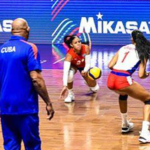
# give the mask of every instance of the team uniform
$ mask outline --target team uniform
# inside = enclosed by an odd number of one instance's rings
[[[39,123],[38,110],[39,112],[38,103],[38,95],[33,86],[30,76],[29,72],[36,70],[41,71],[40,57],[37,49],[35,45],[31,43],[26,42],[24,38],[20,36],[11,36],[10,40],[9,40],[0,47],[0,96],[0,109],[2,128],[4,140],[4,146],[5,150],[20,150],[20,144],[22,139],[23,139],[26,149],[40,150],[41,145],[41,141],[39,135]]]
[[[72,66],[78,69],[80,72],[84,69],[85,65],[85,60],[86,52],[85,45],[82,44],[81,49],[81,50],[80,54],[75,53],[75,52],[73,48],[70,48],[68,52],[66,53],[69,54],[72,56],[71,66]]]
[[[87,55],[86,52],[87,54],[86,49],[86,47],[83,43],[81,46],[80,54],[75,53],[74,49],[72,48],[71,47],[67,53],[68,55],[69,53],[72,57],[72,58],[71,62],[65,61],[64,62],[64,66],[63,81],[63,85],[66,86],[69,84],[67,83],[73,83],[73,81],[74,75],[76,70],[75,69],[79,70],[80,72],[85,71],[83,72],[88,72],[88,71],[90,67],[90,54]],[[74,94],[72,89],[69,89],[68,91],[68,95],[65,99],[64,101],[67,102],[72,102],[75,98]],[[99,86],[97,83],[96,86],[92,87],[90,87],[90,90],[94,92],[97,92],[98,88],[99,90]]]
[[[109,75],[108,77],[107,84],[108,88],[112,89],[113,90],[117,90],[130,86],[134,82],[131,76],[138,67],[140,63],[140,60],[136,48],[135,50],[135,45],[131,44],[124,46],[119,50],[117,63],[114,65],[113,69]]]

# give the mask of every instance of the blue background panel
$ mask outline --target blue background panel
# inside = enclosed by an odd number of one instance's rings
[[[140,28],[145,34],[147,38],[150,38],[149,33],[150,35],[150,26],[149,24],[150,20],[149,15],[150,17],[150,2],[148,1],[110,1],[88,0],[84,0],[80,1],[74,0],[72,1],[68,1],[68,2],[63,8],[60,13],[57,14],[57,9],[58,3],[56,6],[55,2],[52,7],[52,12],[54,11],[55,13],[51,14],[52,28],[52,33],[51,33],[53,36],[54,31],[59,27],[57,31],[54,36],[51,37],[52,43],[57,44],[62,43],[64,35],[69,34],[74,30],[79,27],[80,28],[82,17],[86,17],[87,21],[90,16],[94,21],[94,25],[97,32],[99,27],[98,22],[104,23],[108,22],[109,23],[110,21],[114,22],[111,27],[111,30],[115,31],[116,28],[118,28],[119,32],[115,33],[110,32],[108,29],[108,33],[104,33],[104,32],[106,25],[102,26],[102,33],[93,33],[91,29],[90,34],[92,41],[93,44],[100,45],[119,45],[126,44],[130,42],[130,33],[127,33],[128,26],[127,28],[126,26],[127,22],[132,25],[132,29],[130,26],[130,32],[134,29],[138,29]],[[100,13],[102,15],[101,19],[96,16]],[[84,40],[85,40],[83,35],[81,33],[80,37]],[[88,22],[86,28],[89,26],[91,22]],[[123,25],[117,25],[119,21]],[[78,30],[74,33],[76,34],[80,31]],[[138,24],[136,25],[131,24],[131,20],[134,24]],[[62,1],[61,5],[65,4]],[[68,18],[68,19],[69,20],[65,21],[64,20]],[[58,15],[57,16],[53,16],[56,14]],[[57,38],[57,34],[59,35]],[[122,28],[123,30],[119,29]]]
[[[106,0],[102,1],[96,0],[37,0],[0,0],[0,43],[2,43],[8,39],[10,35],[10,32],[5,32],[3,31],[5,27],[3,24],[3,20],[13,20],[19,17],[25,18],[28,22],[31,28],[30,38],[29,41],[38,44],[62,44],[64,36],[70,34],[77,34],[81,37],[82,41],[88,41],[90,36],[94,45],[122,45],[130,43],[130,34],[126,32],[127,27],[126,26],[127,22],[135,21],[133,22],[138,24],[136,25],[132,25],[132,28],[140,28],[141,24],[143,24],[141,28],[144,32],[145,36],[150,40],[150,18],[149,20],[150,12],[150,1],[146,0],[142,1],[143,0]],[[99,27],[97,22],[106,23],[107,21],[108,25],[110,21],[114,21],[110,28],[114,31],[119,21],[122,23],[122,27],[118,26],[118,30],[122,30],[119,28],[124,28],[125,32],[124,34],[122,31],[115,33],[110,33],[109,29],[107,34],[103,32],[106,25],[102,26],[102,33],[93,33],[91,29],[89,35],[86,33],[79,33],[80,24],[83,16],[87,19],[90,17],[93,18],[94,25],[97,32]],[[104,16],[98,19],[97,15],[100,14]],[[141,23],[145,22],[145,24]]]
[[[0,3],[0,22],[2,25],[3,20],[13,20],[17,18],[23,18],[27,20],[30,27],[31,27],[30,38],[29,40],[35,43],[44,44],[50,44],[50,28],[51,30],[50,24],[51,26],[50,17],[50,9],[51,4],[49,0],[7,0],[1,0]],[[10,33],[2,32],[0,32],[0,43],[2,43],[8,39],[10,35]]]

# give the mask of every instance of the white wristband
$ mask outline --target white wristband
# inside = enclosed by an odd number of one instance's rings
[[[68,77],[69,71],[71,64],[71,62],[65,61],[64,60],[64,64],[63,75],[63,85],[66,86],[67,86],[68,81]]]
[[[83,71],[86,72],[88,71],[90,67],[91,55],[89,54],[90,55],[86,55],[85,58],[85,66]]]

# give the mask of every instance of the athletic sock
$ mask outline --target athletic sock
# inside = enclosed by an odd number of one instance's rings
[[[68,89],[68,93],[71,94],[73,93],[73,89]]]
[[[123,126],[127,126],[128,124],[128,122],[127,115],[128,117],[127,113],[121,113],[122,120],[122,124]]]
[[[142,129],[141,133],[144,134],[148,133],[149,132],[149,128],[150,122],[146,121],[143,121],[142,124]]]

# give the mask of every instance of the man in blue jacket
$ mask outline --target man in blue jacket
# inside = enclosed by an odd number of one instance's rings
[[[29,35],[30,28],[29,27],[27,21],[21,18],[18,18],[13,21],[12,26],[12,35],[8,41],[3,44],[0,48],[0,110],[1,118],[2,130],[4,141],[4,150],[21,150],[21,141],[23,140],[26,150],[41,150],[41,141],[39,135],[39,123],[38,110],[39,112],[38,103],[38,94],[40,95],[46,104],[46,110],[48,115],[49,121],[53,117],[54,113],[53,107],[47,92],[46,88],[45,83],[42,77],[41,72],[40,56],[37,47],[32,43],[27,42]]]

